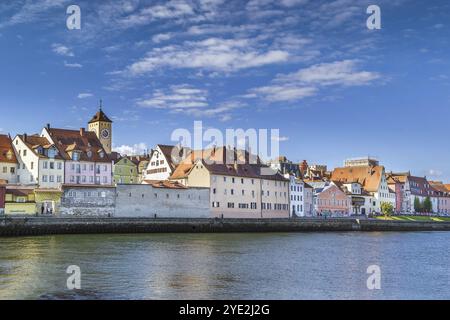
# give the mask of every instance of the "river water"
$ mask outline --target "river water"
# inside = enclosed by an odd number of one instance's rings
[[[7,299],[450,299],[450,233],[442,232],[376,233],[272,233],[250,234],[149,234],[115,235],[65,235],[0,239],[0,299]],[[367,268],[372,265],[379,265],[381,273],[381,290],[371,290],[367,289]],[[66,283],[69,276],[65,271],[69,265],[79,266],[81,273],[81,290],[69,290]]]

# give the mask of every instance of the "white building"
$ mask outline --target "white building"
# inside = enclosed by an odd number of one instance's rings
[[[17,183],[17,170],[18,164],[17,160],[12,143],[11,138],[7,135],[0,135],[0,181],[2,180],[7,183],[12,184]]]
[[[297,178],[293,175],[285,175],[285,177],[289,179],[289,199],[290,217],[298,217],[313,216],[313,188],[306,183],[302,179]]]
[[[152,150],[150,154],[150,159],[146,169],[144,171],[143,183],[151,183],[156,181],[160,181],[167,180],[172,174],[175,170],[178,163],[180,161],[187,156],[190,151],[188,148],[185,148],[176,146],[164,145],[158,144],[155,149]]]
[[[42,188],[56,189],[60,187],[64,181],[64,161],[59,154],[57,148],[45,138],[38,135],[33,135],[29,136],[25,134],[23,135],[18,135],[13,139],[13,144],[18,160],[18,183],[26,185],[36,185]]]

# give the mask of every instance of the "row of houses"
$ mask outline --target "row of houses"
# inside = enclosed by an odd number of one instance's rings
[[[306,161],[295,163],[283,157],[265,163],[251,152],[223,146],[200,150],[193,150],[184,147],[159,144],[147,154],[136,156],[123,155],[112,151],[112,122],[100,107],[88,124],[88,129],[73,130],[53,128],[50,124],[46,125],[39,134],[19,134],[12,138],[8,135],[0,135],[0,213],[17,214],[85,215],[104,216],[169,216],[178,215],[188,217],[271,218],[302,217],[329,215],[339,216],[376,214],[381,212],[383,204],[390,204],[396,213],[415,213],[419,212],[450,213],[450,186],[438,181],[429,181],[424,177],[413,176],[410,172],[402,173],[386,172],[385,168],[375,159],[369,158],[347,159],[342,167],[328,170],[327,166],[318,164],[310,165]]]

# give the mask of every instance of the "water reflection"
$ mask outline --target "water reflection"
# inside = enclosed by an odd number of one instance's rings
[[[450,233],[424,233],[344,233],[250,234],[177,234],[133,235],[76,235],[20,238],[5,238],[0,240],[0,298],[6,299],[229,299],[420,299],[425,298],[450,299],[448,264],[450,257],[445,245],[450,239]],[[66,288],[66,268],[70,265],[78,265],[82,272],[82,290],[72,292]],[[367,267],[374,263],[382,268],[382,290],[371,291],[366,288]]]

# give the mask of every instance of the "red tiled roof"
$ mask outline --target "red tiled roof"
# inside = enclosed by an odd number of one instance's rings
[[[12,141],[10,137],[7,135],[0,135],[0,162],[11,163],[17,163],[17,159],[12,145]]]
[[[46,128],[46,129],[56,144],[56,146],[64,160],[72,160],[72,159],[68,152],[75,150],[81,152],[80,157],[80,161],[101,162],[111,162],[111,160],[105,151],[100,141],[94,132],[86,131],[83,129],[77,130],[73,130],[50,128]],[[103,158],[99,155],[103,152]]]
[[[45,154],[41,153],[38,152],[38,148],[47,149],[49,149],[53,147],[57,149],[48,139],[37,134],[32,135],[28,135],[22,134],[24,135],[18,135],[18,136],[31,151],[36,155],[41,158],[48,158]],[[61,153],[54,157],[57,159],[62,159]]]
[[[360,183],[365,190],[369,192],[374,192],[378,191],[381,181],[384,170],[384,166],[359,166],[357,167],[349,167],[337,168],[333,171],[331,176],[331,180],[346,183],[350,183],[355,182]]]

